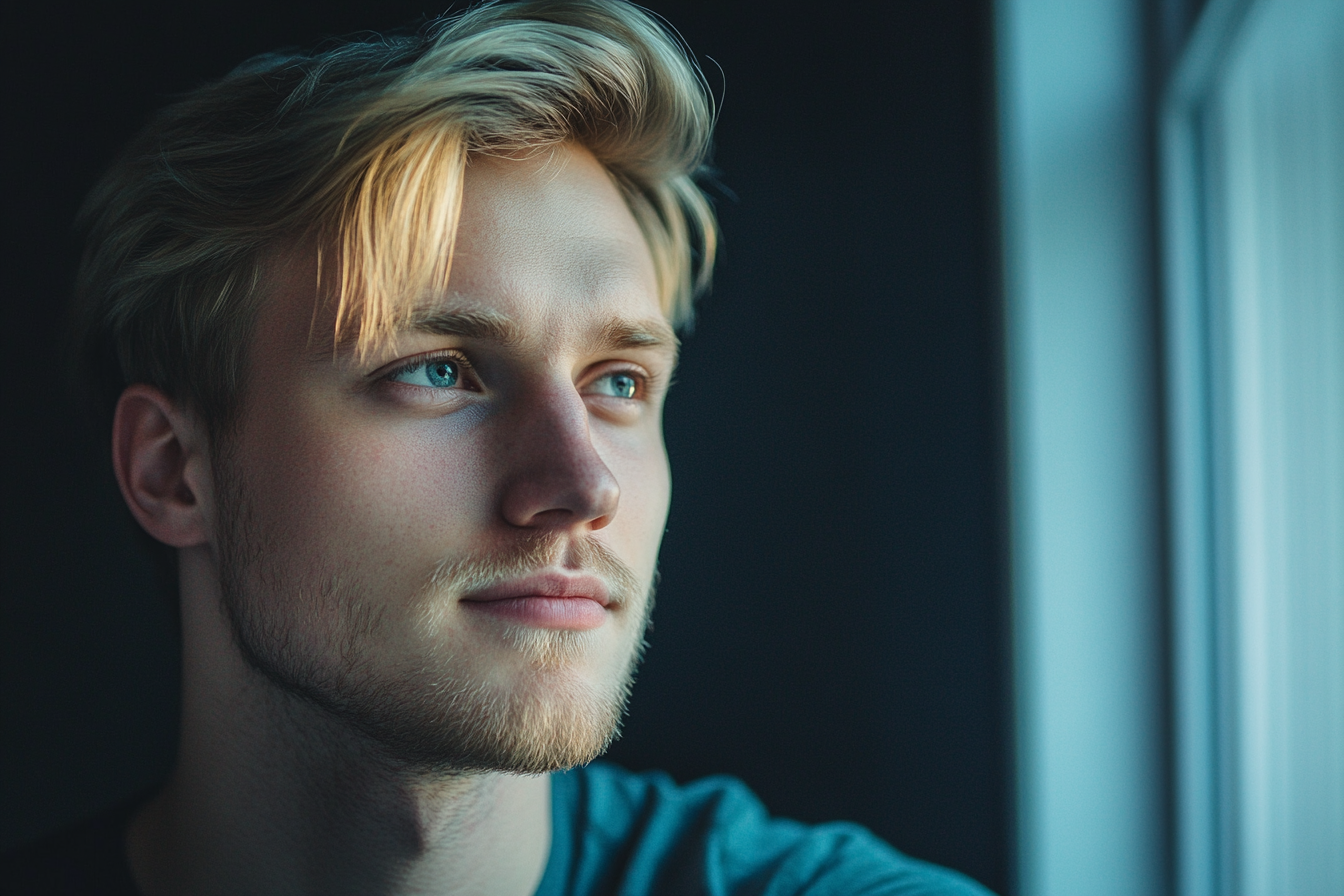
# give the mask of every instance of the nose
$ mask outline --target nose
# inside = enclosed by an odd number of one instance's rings
[[[501,458],[505,471],[500,511],[507,522],[517,527],[564,529],[585,528],[595,530],[607,526],[613,519],[621,496],[618,482],[594,446],[586,404],[573,386],[565,383],[532,398],[514,409],[506,438],[501,440]]]

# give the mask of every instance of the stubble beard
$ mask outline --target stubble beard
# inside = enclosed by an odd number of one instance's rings
[[[387,608],[344,580],[338,569],[309,569],[297,576],[288,574],[267,546],[265,533],[230,462],[220,462],[215,484],[220,516],[218,558],[223,606],[240,656],[282,694],[306,702],[372,744],[392,763],[436,773],[491,771],[536,774],[584,765],[603,753],[619,733],[653,608],[653,585],[645,586],[631,569],[602,544],[587,538],[566,541],[566,561],[607,581],[614,608],[636,624],[630,627],[622,663],[601,681],[572,674],[572,667],[588,658],[600,631],[547,630],[517,624],[504,630],[502,640],[518,655],[521,670],[506,687],[447,661],[406,674],[388,674],[371,649]],[[433,639],[443,613],[458,596],[530,573],[555,561],[561,546],[556,535],[535,535],[496,553],[440,562],[416,595],[414,628],[422,638]]]

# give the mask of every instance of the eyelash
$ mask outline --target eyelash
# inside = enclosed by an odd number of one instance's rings
[[[463,375],[475,379],[475,370],[469,359],[460,350],[448,349],[419,355],[378,375],[380,381],[391,383],[396,376],[442,359],[448,359],[454,361]],[[631,366],[608,369],[598,379],[622,374],[630,376],[637,381],[636,395],[627,400],[633,401],[642,400],[655,390],[660,380],[659,375],[647,372],[640,368]]]
[[[431,352],[416,356],[410,360],[380,374],[377,378],[386,382],[392,382],[397,375],[406,373],[424,365],[445,359],[451,360],[456,363],[463,374],[470,374],[474,377],[474,370],[473,366],[467,357],[459,351],[450,349]]]

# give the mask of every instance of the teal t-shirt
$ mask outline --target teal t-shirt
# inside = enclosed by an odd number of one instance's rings
[[[986,890],[962,875],[905,857],[860,826],[843,822],[812,826],[772,817],[740,780],[718,776],[680,787],[663,773],[634,774],[605,763],[595,764],[552,776],[553,838],[549,860],[535,896],[780,896],[798,894],[828,896],[987,896]],[[82,824],[55,833],[0,859],[0,892],[46,896],[134,896],[136,890],[125,855],[125,827],[147,793]]]
[[[795,896],[989,896],[985,889],[965,876],[905,856],[859,825],[848,823],[813,825],[770,817],[762,804],[739,779],[715,776],[680,787],[664,773],[632,773],[609,764],[595,763],[586,767],[552,775],[553,840],[549,860],[535,896]]]

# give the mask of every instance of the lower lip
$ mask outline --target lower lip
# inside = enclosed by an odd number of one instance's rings
[[[597,628],[606,621],[607,610],[596,601],[588,598],[561,598],[536,596],[482,601],[463,601],[463,605],[514,623],[548,629],[583,631]]]

